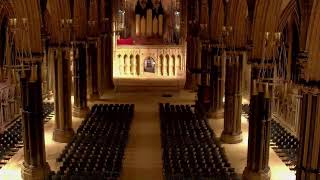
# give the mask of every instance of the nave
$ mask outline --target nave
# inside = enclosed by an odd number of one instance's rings
[[[153,93],[149,92],[139,93],[122,93],[108,92],[97,101],[89,101],[90,108],[94,104],[126,103],[135,104],[135,110],[129,134],[129,140],[125,152],[123,162],[123,167],[120,178],[122,180],[159,180],[163,179],[162,164],[160,128],[159,109],[159,102],[166,102],[176,104],[194,104],[195,94],[187,91],[182,91],[179,93],[173,93],[173,97],[162,97],[162,93]],[[242,121],[243,139],[242,143],[236,144],[222,144],[226,151],[227,157],[231,165],[240,177],[246,164],[247,154],[247,146],[248,126],[246,118],[242,117]],[[52,141],[53,128],[55,124],[53,119],[44,125],[45,130],[46,157],[52,171],[58,172],[60,164],[56,161],[66,144]],[[21,180],[21,165],[23,161],[23,149],[20,149],[18,153],[0,170],[0,179],[9,180]],[[290,171],[288,167],[281,161],[270,147],[270,157],[271,179],[275,180],[282,179],[295,179],[294,171]],[[220,137],[223,127],[223,119],[210,119],[209,122],[216,135]],[[76,132],[83,119],[73,117],[73,126]]]

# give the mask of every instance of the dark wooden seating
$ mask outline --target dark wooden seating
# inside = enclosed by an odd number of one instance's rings
[[[163,164],[163,170],[165,178],[169,180],[202,179],[216,179],[222,180],[237,179],[234,170],[230,165],[226,157],[223,149],[217,141],[213,132],[209,126],[207,120],[198,118],[194,113],[194,111],[190,105],[180,105],[164,104],[160,103],[161,136],[162,138]]]
[[[77,132],[73,139],[65,148],[56,161],[63,163],[58,172],[58,173],[52,176],[52,179],[89,179],[117,179],[120,175],[122,167],[122,160],[124,155],[124,151],[128,141],[129,132],[134,110],[134,105],[124,104],[101,104],[93,106],[91,111],[85,120],[81,124],[77,130]]]

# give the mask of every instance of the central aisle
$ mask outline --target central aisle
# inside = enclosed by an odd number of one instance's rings
[[[123,163],[123,168],[122,175],[121,179],[125,180],[158,179],[162,179],[162,171],[161,146],[160,129],[159,116],[157,111],[155,111],[156,103],[145,103],[145,104],[137,102],[135,105],[135,111],[134,116],[131,127],[128,145],[127,146]]]
[[[162,159],[161,142],[160,131],[159,106],[159,102],[186,103],[190,103],[194,102],[194,94],[184,91],[180,93],[172,93],[173,97],[167,98],[162,97],[161,93],[142,92],[130,93],[106,93],[103,98],[108,101],[108,103],[131,103],[135,104],[135,111],[129,134],[128,144],[126,148],[123,163],[122,173],[120,179],[123,180],[163,180],[162,167]],[[97,103],[105,103],[107,102],[94,102]]]

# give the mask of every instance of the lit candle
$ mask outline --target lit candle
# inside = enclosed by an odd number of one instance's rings
[[[265,39],[268,40],[269,38],[270,33],[269,32],[265,32]]]

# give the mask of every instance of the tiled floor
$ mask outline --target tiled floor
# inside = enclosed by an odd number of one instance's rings
[[[158,110],[158,102],[169,102],[179,104],[189,104],[194,103],[195,94],[184,91],[180,93],[172,93],[174,96],[170,98],[163,98],[161,93],[142,92],[130,93],[117,93],[111,92],[107,93],[98,101],[90,102],[89,106],[95,103],[135,103],[135,113],[130,132],[129,141],[126,151],[121,179],[124,180],[159,180],[163,179],[162,172],[161,147],[160,140],[160,128]],[[247,120],[243,119],[242,124],[244,141],[236,145],[224,145],[227,154],[232,165],[240,175],[246,165],[247,147]],[[54,126],[54,121],[52,120],[45,124],[45,132],[46,154],[47,160],[52,170],[56,171],[59,166],[55,160],[65,145],[52,141],[52,134]],[[23,161],[23,150],[21,149],[9,162],[5,167],[0,170],[0,180],[21,180],[20,168]],[[270,164],[273,180],[284,179],[286,180],[295,179],[294,175],[281,161],[271,149],[270,152]],[[210,123],[214,129],[217,135],[220,135],[223,125],[223,119],[210,120]],[[73,118],[73,125],[76,130],[82,120],[77,118]]]

